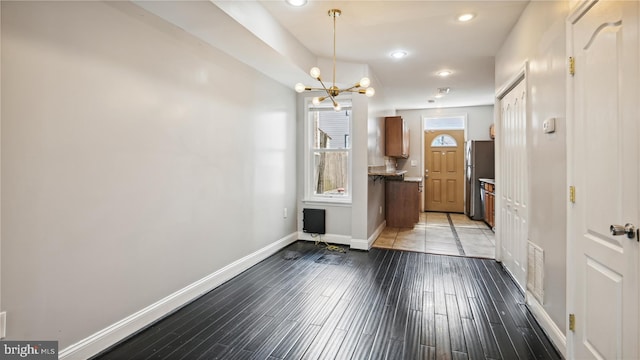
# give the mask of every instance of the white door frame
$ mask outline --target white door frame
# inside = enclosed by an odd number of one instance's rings
[[[531,173],[530,164],[531,143],[529,140],[531,112],[529,86],[528,82],[529,74],[529,62],[527,59],[518,72],[514,75],[496,91],[494,111],[495,137],[495,151],[496,155],[495,166],[495,209],[501,209],[502,183],[503,179],[500,179],[502,158],[502,143],[503,139],[501,136],[502,131],[501,126],[501,108],[500,104],[503,98],[517,85],[521,82],[525,83],[527,101],[526,102],[526,113],[527,145],[526,149],[527,159],[527,175],[529,178]],[[502,263],[503,257],[502,250],[502,235],[499,229],[502,221],[500,211],[496,211],[495,222],[496,260]],[[530,186],[531,182],[527,180],[527,203],[530,204]],[[531,209],[527,212],[527,225],[529,222],[529,216]]]

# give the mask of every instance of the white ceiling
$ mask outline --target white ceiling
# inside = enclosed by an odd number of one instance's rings
[[[318,1],[310,0],[305,7],[293,7],[280,0],[256,1],[213,1],[207,10],[219,18],[221,11],[236,22],[238,26],[227,28],[227,35],[222,39],[214,33],[206,34],[207,11],[189,2],[173,2],[173,9],[165,2],[149,2],[135,1],[138,5],[175,24],[228,53],[241,53],[247,63],[291,86],[297,81],[316,87],[314,79],[307,75],[308,68],[319,58],[331,59],[333,55],[333,22],[326,12],[334,7],[343,11],[337,22],[336,56],[339,63],[344,62],[368,65],[376,80],[383,89],[386,102],[395,109],[407,109],[468,106],[492,104],[494,100],[494,56],[528,3],[524,0],[496,1]],[[243,41],[239,44],[234,39],[247,39],[249,33],[271,49],[254,56],[247,55],[247,46],[255,47]],[[467,23],[459,23],[456,16],[467,12],[475,13],[476,17]],[[399,48],[410,54],[402,60],[392,59],[389,54]],[[434,99],[438,87],[451,87],[450,93],[441,99]],[[437,77],[436,72],[447,68],[454,73],[446,78]],[[338,70],[338,83],[356,83],[359,79],[342,79]],[[331,80],[330,74],[325,74],[322,79]],[[281,62],[274,70],[274,62]],[[260,57],[269,61],[257,61]],[[288,70],[282,70],[284,62]]]

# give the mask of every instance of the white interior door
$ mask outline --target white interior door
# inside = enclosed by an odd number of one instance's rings
[[[498,182],[496,186],[496,192],[500,199],[499,204],[499,218],[497,222],[498,233],[500,238],[500,256],[504,266],[512,275],[523,290],[526,284],[528,217],[527,147],[526,136],[527,117],[526,104],[526,82],[522,80],[500,100],[500,117],[498,142],[500,140],[500,161]]]
[[[588,4],[571,16],[570,44],[575,61],[575,74],[571,82],[570,100],[573,104],[569,137],[569,183],[575,185],[575,203],[570,205],[568,211],[568,228],[570,243],[569,284],[576,287],[568,290],[568,310],[575,314],[575,332],[568,335],[570,357],[578,359],[638,359],[638,315],[638,233],[632,230],[633,240],[624,235],[614,236],[610,230],[610,225],[631,223],[639,226],[639,154],[638,61],[638,1],[602,1]]]

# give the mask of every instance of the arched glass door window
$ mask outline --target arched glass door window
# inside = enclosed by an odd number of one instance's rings
[[[438,136],[432,141],[431,146],[432,147],[457,147],[457,142],[452,136],[445,134]]]

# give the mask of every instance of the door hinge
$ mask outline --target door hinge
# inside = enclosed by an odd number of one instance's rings
[[[575,203],[576,199],[575,186],[570,186],[569,189],[569,199],[571,203]]]
[[[575,58],[573,57],[569,57],[569,74],[572,76],[576,75],[575,74]]]
[[[573,314],[569,314],[569,330],[571,331],[575,331],[575,315]]]

